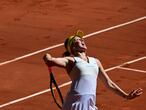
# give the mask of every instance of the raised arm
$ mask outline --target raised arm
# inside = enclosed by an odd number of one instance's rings
[[[65,68],[68,62],[68,61],[67,57],[63,57],[57,58],[53,57],[49,54],[45,54],[43,58],[44,62],[50,67],[54,66],[63,67]]]
[[[124,91],[117,85],[111,80],[105,71],[102,65],[98,59],[97,61],[98,65],[100,69],[100,75],[99,76],[107,87],[111,89],[121,96],[127,99],[132,99],[141,95],[142,94],[142,90],[143,89],[139,88],[135,90],[134,90],[128,94]]]

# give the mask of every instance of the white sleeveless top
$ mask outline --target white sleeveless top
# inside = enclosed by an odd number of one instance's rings
[[[97,77],[99,72],[99,68],[95,58],[91,57],[88,57],[89,61],[90,62],[87,62],[82,59],[78,57],[74,57],[75,61],[75,65],[72,69],[69,75],[72,81],[71,87],[69,93],[73,93],[81,95],[90,94],[96,95],[96,87]]]

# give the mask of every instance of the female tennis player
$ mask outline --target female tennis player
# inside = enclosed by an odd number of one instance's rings
[[[95,106],[96,102],[96,84],[98,76],[102,79],[104,83],[116,93],[123,97],[127,99],[132,99],[137,97],[141,95],[142,93],[142,89],[140,88],[136,89],[129,93],[129,94],[125,92],[111,80],[104,70],[102,65],[98,59],[96,58],[87,56],[86,53],[87,47],[82,37],[83,37],[83,32],[81,31],[76,31],[78,32],[74,35],[66,39],[64,44],[66,49],[66,51],[64,55],[68,55],[69,56],[60,57],[56,57],[58,58],[52,57],[49,53],[45,54],[44,59],[45,63],[50,67],[55,66],[62,67],[66,69],[69,76],[72,82],[70,89],[65,99],[65,101],[63,105],[62,110],[97,110],[99,109]]]

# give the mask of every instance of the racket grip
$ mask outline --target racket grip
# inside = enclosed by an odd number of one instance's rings
[[[52,72],[52,68],[50,67],[48,67],[49,72],[51,73]]]

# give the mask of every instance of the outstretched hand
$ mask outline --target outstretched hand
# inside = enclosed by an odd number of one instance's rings
[[[141,88],[139,88],[137,89],[132,91],[128,94],[127,99],[133,99],[139,96],[143,93]]]

